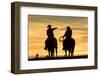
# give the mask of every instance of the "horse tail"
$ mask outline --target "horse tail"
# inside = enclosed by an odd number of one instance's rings
[[[73,57],[75,45],[75,41],[72,37],[72,44],[73,46],[72,47],[71,54]]]
[[[56,58],[57,56],[57,49],[58,47],[57,40],[58,39],[54,38],[54,47],[56,51]]]

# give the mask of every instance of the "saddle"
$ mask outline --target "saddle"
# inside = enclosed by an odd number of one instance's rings
[[[70,50],[68,49],[72,48],[72,38],[68,38],[70,39],[64,39],[63,42],[63,50]]]
[[[57,41],[55,37],[53,38],[47,38],[45,42],[45,49],[48,49],[46,48],[50,49],[57,48]]]

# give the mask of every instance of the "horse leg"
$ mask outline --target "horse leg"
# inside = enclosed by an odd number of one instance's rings
[[[67,51],[69,51],[69,56],[71,56],[71,49]]]
[[[75,55],[74,54],[74,50],[72,48],[71,52],[71,56]]]
[[[65,50],[65,56],[67,56],[67,50]]]
[[[52,49],[51,53],[51,57],[55,56],[54,55],[54,49]]]
[[[56,49],[56,58],[57,56],[57,47]]]
[[[74,46],[71,50],[71,56],[75,55],[74,54]]]
[[[49,56],[50,58],[50,51],[48,49]]]
[[[51,51],[51,58],[53,56],[52,49]]]
[[[51,49],[49,52],[49,57],[51,57]]]
[[[68,50],[68,56],[70,56],[70,50]]]
[[[53,57],[53,52],[51,50],[51,57]]]
[[[51,50],[48,50],[49,55],[49,59],[52,55]]]

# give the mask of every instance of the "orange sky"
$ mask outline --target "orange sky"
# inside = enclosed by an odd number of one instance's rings
[[[64,51],[62,49],[62,42],[59,42],[59,37],[63,35],[65,33],[67,25],[70,25],[71,28],[73,33],[72,35],[74,36],[71,36],[75,39],[76,43],[75,50],[75,54],[73,55],[86,55],[88,51],[87,52],[88,48],[88,27],[87,29],[88,25],[87,27],[88,23],[88,18],[86,17],[77,17],[61,16],[50,16],[34,15],[30,15],[29,14],[28,19],[29,32],[28,33],[29,39],[28,41],[29,45],[28,49],[29,49],[28,57],[35,57],[37,53],[38,55],[39,53],[39,57],[48,55],[47,51],[45,50],[44,49],[44,45],[45,45],[44,43],[47,37],[46,34],[46,32],[48,24],[54,25],[51,27],[58,27],[58,29],[54,31],[54,34],[58,41],[58,55],[64,55]]]

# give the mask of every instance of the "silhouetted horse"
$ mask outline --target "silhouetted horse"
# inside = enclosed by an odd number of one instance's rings
[[[65,56],[67,56],[67,50],[69,53],[68,55],[71,56],[75,55],[74,54],[75,42],[76,41],[72,38],[68,39],[64,38],[66,39],[63,39],[63,50],[65,50]]]
[[[54,56],[54,52],[56,49],[56,57],[57,55],[57,39],[55,38],[47,38],[45,42],[49,55],[49,57],[53,57]]]

